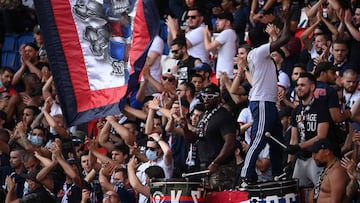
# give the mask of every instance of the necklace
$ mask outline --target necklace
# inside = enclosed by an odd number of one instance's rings
[[[324,168],[320,175],[319,181],[317,183],[315,187],[314,194],[314,200],[317,200],[320,192],[320,188],[324,178],[337,161],[339,159],[335,158],[326,168]]]
[[[205,133],[207,128],[208,122],[213,115],[222,107],[222,104],[220,104],[210,112],[206,111],[204,116],[200,121],[196,129],[196,133],[198,134],[199,138],[201,138],[205,137]]]

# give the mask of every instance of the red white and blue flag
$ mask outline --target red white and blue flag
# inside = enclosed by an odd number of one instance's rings
[[[148,48],[159,29],[160,21],[159,12],[155,0],[68,0],[35,0],[35,6],[38,13],[39,21],[43,35],[50,66],[65,120],[68,126],[80,125],[96,118],[119,114],[122,102],[138,85],[138,77],[146,58]]]

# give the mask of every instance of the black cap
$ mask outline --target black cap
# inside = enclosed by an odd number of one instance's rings
[[[321,73],[321,72],[325,72],[329,70],[339,71],[341,69],[335,66],[332,63],[328,62],[321,62],[316,66],[315,71],[314,73],[315,77],[319,77]]]
[[[317,153],[319,150],[324,149],[328,149],[332,151],[334,150],[334,148],[330,141],[326,138],[322,138],[322,139],[317,140],[310,149],[310,151],[313,153]]]
[[[210,84],[206,86],[203,90],[205,90],[202,92],[207,93],[220,93],[220,90],[218,86],[212,83],[210,83]]]
[[[219,19],[226,19],[230,21],[231,22],[235,21],[234,20],[233,14],[229,12],[225,11],[224,12],[217,15],[215,16]]]

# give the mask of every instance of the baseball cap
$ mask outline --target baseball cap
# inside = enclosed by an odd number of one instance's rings
[[[319,150],[324,149],[328,149],[332,151],[333,151],[333,146],[330,141],[326,138],[322,138],[322,139],[317,140],[310,149],[311,152],[313,153],[317,153]]]
[[[315,77],[319,77],[321,72],[325,72],[329,70],[339,71],[341,69],[337,67],[332,64],[333,63],[327,62],[321,62],[316,66],[315,71],[314,73]]]
[[[162,74],[168,74],[175,75],[172,72],[172,68],[177,65],[177,60],[173,59],[174,58],[170,55],[163,55],[162,57],[161,55],[161,60]]]
[[[195,72],[196,71],[202,71],[202,70],[206,72],[209,72],[210,74],[212,73],[212,69],[210,65],[207,63],[201,63],[197,65],[194,67]]]
[[[226,19],[230,21],[231,22],[235,21],[234,20],[233,14],[229,12],[225,11],[226,12],[221,13],[215,16],[219,19]]]
[[[220,93],[220,90],[218,86],[212,83],[211,83],[205,87],[204,89],[203,87],[204,93],[206,92],[213,93]]]

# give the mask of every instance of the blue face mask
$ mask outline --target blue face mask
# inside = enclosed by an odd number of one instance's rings
[[[149,149],[146,151],[146,156],[150,161],[154,161],[157,157],[157,155],[156,151],[153,151]]]
[[[31,144],[37,147],[41,146],[43,143],[43,138],[40,136],[31,135],[30,138],[30,140]]]

